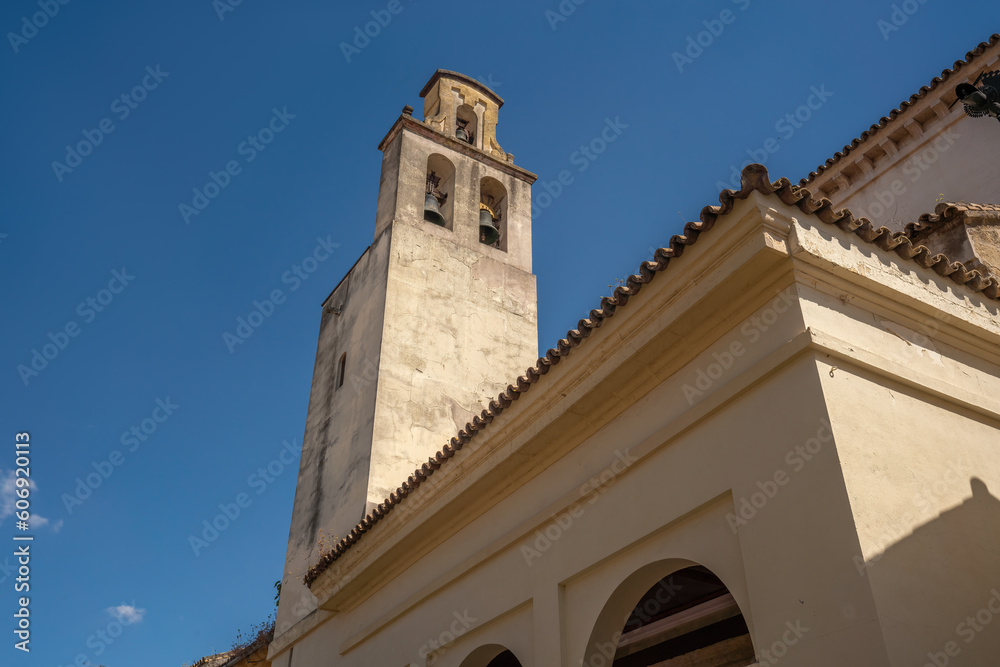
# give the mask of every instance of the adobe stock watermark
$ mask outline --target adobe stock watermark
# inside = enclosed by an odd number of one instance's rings
[[[70,342],[82,332],[82,326],[74,319],[70,319],[54,333],[48,332],[47,337],[49,341],[41,345],[41,349],[33,348],[30,352],[31,359],[28,364],[19,364],[16,369],[24,385],[28,386],[30,380],[36,377],[44,370],[69,346]],[[78,304],[75,312],[82,318],[83,324],[89,324],[112,303],[117,295],[122,293],[135,277],[124,267],[120,270],[112,270],[110,279],[106,288],[101,289]]]
[[[866,217],[870,220],[886,221],[885,216],[891,212],[893,217],[888,220],[895,220],[895,206],[900,197],[906,193],[911,183],[915,183],[939,160],[942,155],[950,150],[961,136],[952,127],[933,140],[929,145],[909,156],[902,164],[902,173],[908,177],[909,183],[900,178],[894,179],[887,187],[876,190],[873,196],[875,200],[864,209],[851,207],[856,218]]]
[[[75,479],[76,485],[71,493],[62,493],[61,498],[68,515],[72,515],[75,508],[81,506],[92,496],[94,491],[103,485],[125,461],[126,457],[122,450],[114,449],[109,452],[106,458],[90,462],[94,471]],[[167,397],[154,399],[154,407],[149,416],[142,419],[120,435],[120,442],[129,454],[136,452],[142,444],[149,440],[162,424],[168,420],[180,406]]]
[[[17,574],[17,564],[11,564],[10,560],[10,556],[5,556],[3,563],[0,566],[0,584],[5,583],[12,575]]]
[[[556,10],[548,9],[544,12],[544,16],[549,24],[553,32],[557,30],[559,24],[564,22],[576,11],[577,7],[583,4],[587,0],[561,0],[557,6]]]
[[[678,593],[683,590],[683,586],[674,582],[672,575],[658,581],[653,596],[645,599],[640,607],[637,603],[625,623],[634,616],[638,620],[644,625],[649,623],[656,616],[663,611]]]
[[[423,495],[432,494],[439,485],[443,484],[448,477],[439,471],[421,479],[415,492]],[[406,502],[397,502],[392,508],[391,512],[384,515],[386,520],[403,521],[421,505],[411,501]],[[468,456],[477,451],[486,439],[484,435],[478,434],[462,446],[461,450],[456,452],[455,456],[462,455]],[[365,513],[374,516],[374,512],[370,510]],[[393,489],[390,493],[396,493],[397,489]]]
[[[360,372],[351,372],[348,376],[348,380],[352,387],[353,392],[356,394],[376,380],[378,376],[378,368],[370,359],[366,358],[362,363]],[[349,364],[351,360],[347,360]]]
[[[961,637],[966,645],[970,644],[974,639],[990,625],[996,615],[1000,615],[1000,592],[996,587],[990,590],[991,596],[983,607],[973,615],[968,616],[956,626],[955,633]],[[942,651],[927,652],[928,661],[924,663],[923,667],[945,667],[951,662],[951,658],[956,657],[961,653],[962,648],[955,640],[949,640],[943,647]]]
[[[18,32],[8,32],[7,37],[15,54],[19,53],[20,48],[37,35],[39,30],[45,27],[60,11],[60,7],[69,4],[70,0],[38,0],[37,5],[42,10],[34,13],[30,16],[26,15],[21,18],[21,26]]]
[[[617,650],[618,644],[624,633],[620,630],[613,633],[609,641],[605,642],[595,642],[590,658],[585,662],[581,661],[582,667],[611,667]]]
[[[738,503],[734,502],[736,513],[727,513],[726,520],[735,536],[739,527],[745,525],[756,516],[778,493],[780,489],[789,483],[792,476],[782,468],[778,468],[770,478],[755,483],[759,490],[751,493],[749,497],[741,497]],[[833,440],[832,427],[827,419],[820,419],[821,424],[814,435],[801,444],[797,445],[786,453],[784,460],[793,474],[799,472],[822,450],[823,446]]]
[[[581,144],[578,149],[570,154],[569,159],[570,164],[576,167],[578,174],[586,171],[593,162],[606,151],[609,145],[617,140],[629,125],[620,121],[620,116],[616,116],[613,120],[607,116],[604,120],[604,125],[599,134],[585,144]],[[532,196],[531,212],[533,220],[537,221],[542,212],[550,206],[575,180],[573,173],[568,169],[563,169],[558,174],[556,179],[550,182],[540,180],[538,184],[545,189],[545,192],[537,192]]]
[[[282,634],[291,628],[299,621],[311,613],[316,608],[309,604],[305,598],[299,598],[295,605],[291,610],[291,617],[284,617],[280,623],[276,623],[276,636]]]
[[[729,184],[718,180],[716,186],[719,190],[728,189],[740,190],[741,185],[741,171],[754,162],[765,165],[770,156],[780,150],[779,140],[788,140],[813,117],[813,113],[821,109],[827,100],[835,94],[825,89],[825,84],[821,84],[818,88],[814,85],[809,87],[809,94],[802,103],[792,111],[778,118],[774,124],[774,129],[781,136],[777,137],[770,137],[763,142],[760,148],[750,148],[745,151],[751,159],[744,162],[739,166],[735,164],[731,165]]]
[[[860,576],[865,576],[868,570],[876,565],[883,557],[888,549],[911,532],[915,526],[921,525],[936,518],[941,510],[941,505],[950,497],[954,497],[954,490],[965,485],[975,469],[967,460],[960,457],[955,460],[949,460],[947,467],[931,482],[922,486],[913,496],[908,509],[897,516],[893,529],[883,532],[872,544],[873,555],[867,560],[860,554],[853,556],[852,560]]]
[[[943,365],[941,355],[931,337],[939,331],[943,321],[949,318],[945,313],[938,311],[933,318],[923,319],[916,331],[892,321],[876,316],[876,321],[882,328],[906,343],[903,354],[915,362],[928,361],[939,366]]]
[[[65,162],[53,161],[51,166],[58,182],[62,183],[65,175],[71,173],[102,143],[105,137],[115,131],[116,127],[111,117],[105,117],[98,121],[93,129],[82,129],[83,138],[74,145],[66,145]],[[169,72],[162,72],[159,64],[146,67],[144,76],[128,91],[113,99],[110,105],[110,111],[121,121],[126,120],[141,102],[145,101],[149,93],[154,90],[169,76]]]
[[[578,492],[581,501],[572,503],[567,510],[550,517],[551,521],[546,527],[535,532],[529,544],[523,544],[520,549],[529,568],[533,561],[549,550],[563,535],[571,529],[575,521],[584,515],[585,510],[581,500],[586,499],[586,504],[593,504],[615,483],[617,476],[623,472],[638,459],[630,454],[630,450],[626,449],[624,453],[616,450],[614,461],[598,475],[581,485]]]
[[[774,642],[768,647],[755,652],[758,667],[770,667],[777,664],[788,653],[789,647],[796,645],[800,640],[810,629],[802,625],[802,621],[798,619],[793,623],[787,620],[785,626],[787,628],[779,639]]]
[[[227,13],[234,12],[237,7],[242,4],[243,0],[213,0],[212,7],[215,11],[220,21],[224,21]]]
[[[203,520],[200,535],[190,534],[188,538],[189,545],[197,558],[202,552],[218,539],[221,533],[225,532],[253,502],[253,498],[248,492],[240,492],[230,501],[218,504],[219,512],[210,518]],[[258,496],[264,493],[286,469],[293,466],[301,454],[301,448],[293,441],[284,440],[277,456],[265,466],[259,468],[247,477],[246,484]],[[293,467],[296,472],[299,468]]]
[[[488,73],[485,77],[481,75],[474,77],[477,81],[491,89],[495,90],[503,85],[502,82],[495,81],[493,77],[493,73]]]
[[[423,664],[429,666],[435,664],[440,657],[447,651],[447,645],[468,632],[478,620],[470,615],[468,609],[460,613],[456,611],[452,614],[454,618],[445,630],[440,633],[437,638],[432,639],[420,646],[417,652],[420,659],[427,661]]]
[[[671,56],[679,73],[683,73],[685,66],[690,65],[698,58],[723,34],[726,25],[734,24],[738,14],[729,8],[721,10],[717,19],[705,20],[701,22],[706,29],[699,32],[694,35],[689,35],[686,40],[687,45],[683,53],[675,50]],[[741,11],[745,11],[751,4],[751,0],[731,0]]]
[[[178,210],[185,224],[190,224],[191,218],[200,215],[221,192],[230,185],[233,178],[242,173],[242,166],[238,159],[230,159],[218,172],[208,171],[208,179],[201,188],[192,188],[193,196],[190,204],[184,202],[178,203]],[[237,154],[244,157],[245,163],[250,164],[275,139],[276,135],[282,132],[297,115],[289,113],[286,106],[279,111],[276,107],[272,108],[272,115],[266,125],[237,145],[236,150]]]
[[[274,314],[277,306],[284,304],[287,298],[285,292],[279,288],[275,288],[262,300],[253,300],[253,309],[245,316],[236,317],[236,326],[233,334],[226,330],[222,334],[222,339],[231,355],[235,352],[236,348],[248,340],[259,327]],[[288,292],[296,292],[310,276],[318,270],[320,264],[326,261],[341,244],[331,242],[329,234],[326,239],[317,236],[317,242],[311,253],[282,273],[280,282],[290,286]]]
[[[700,367],[696,370],[694,384],[683,384],[682,389],[689,406],[694,404],[696,398],[703,396],[734,364],[736,359],[744,355],[751,345],[755,343],[779,320],[780,316],[797,303],[794,286],[785,289],[762,310],[745,321],[739,329],[743,340],[732,341],[724,351],[711,353],[714,361],[705,367]]]
[[[877,19],[876,25],[883,37],[884,41],[888,41],[891,34],[899,30],[902,26],[906,24],[911,16],[917,13],[921,6],[927,3],[929,0],[903,0],[903,2],[891,5],[891,10],[888,16],[888,20],[881,18]]]
[[[371,41],[379,36],[385,28],[389,26],[394,16],[399,15],[405,8],[400,0],[390,0],[384,9],[370,11],[373,20],[354,26],[352,43],[342,41],[339,45],[347,63],[350,64],[352,58],[358,55],[371,44]]]

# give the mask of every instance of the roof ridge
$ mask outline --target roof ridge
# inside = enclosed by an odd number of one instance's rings
[[[848,209],[834,210],[829,198],[813,199],[812,193],[783,177],[772,184],[765,166],[751,163],[741,172],[741,190],[723,189],[719,195],[720,206],[705,206],[701,211],[699,221],[685,223],[683,234],[671,236],[668,247],[656,249],[652,261],[641,262],[638,274],[629,276],[625,285],[616,287],[612,297],[602,297],[599,309],[591,310],[588,318],[584,319],[529,369],[495,399],[427,462],[415,470],[401,486],[367,515],[342,539],[327,552],[307,572],[303,580],[308,587],[336,560],[342,556],[397,505],[468,443],[563,358],[621,308],[674,259],[679,258],[686,247],[695,244],[701,235],[711,230],[718,219],[730,213],[736,202],[748,198],[753,191],[778,196],[784,204],[797,206],[803,213],[814,215],[821,221],[857,235],[861,240],[912,261],[994,300],[1000,300],[1000,283],[997,279],[969,269],[941,254],[932,255],[927,247],[913,244],[905,232],[892,232],[884,226],[876,229],[867,218],[856,219]]]
[[[937,88],[955,74],[970,65],[974,59],[981,55],[990,47],[1000,42],[1000,34],[994,33],[989,37],[988,41],[982,42],[966,54],[965,59],[956,61],[951,69],[944,69],[940,75],[933,78],[929,86],[922,86],[919,90],[882,118],[841,150],[836,153],[799,181],[799,185],[806,185],[849,154],[857,147],[879,132],[889,123],[930,92]]]

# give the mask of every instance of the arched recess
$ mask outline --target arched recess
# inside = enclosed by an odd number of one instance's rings
[[[483,177],[480,182],[479,215],[482,222],[486,221],[483,211],[488,211],[495,227],[499,233],[499,239],[494,243],[486,243],[503,251],[507,251],[507,208],[508,200],[506,188],[496,179],[489,177]],[[480,233],[480,241],[485,243],[487,241]]]
[[[496,644],[488,644],[479,647],[471,652],[460,665],[460,667],[521,667],[521,663],[511,651],[502,645]]]
[[[462,104],[457,107],[456,112],[456,138],[477,147],[481,147],[479,140],[479,120],[474,108],[467,104]]]
[[[425,188],[425,206],[424,219],[440,225],[440,221],[433,220],[433,214],[428,211],[428,207],[434,203],[426,195],[432,195],[436,200],[438,211],[444,222],[443,226],[449,229],[453,229],[453,220],[455,177],[455,168],[451,161],[440,154],[434,153],[428,156],[426,172]]]
[[[584,667],[644,667],[648,665],[723,665],[734,667],[755,664],[753,645],[746,622],[735,600],[724,583],[708,569],[688,561],[671,560],[652,563],[640,568],[618,586],[600,613],[587,645],[583,663]]]

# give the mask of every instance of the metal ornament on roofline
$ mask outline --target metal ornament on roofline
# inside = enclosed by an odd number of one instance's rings
[[[957,98],[955,103],[962,102],[964,112],[969,116],[975,118],[986,116],[991,116],[1000,120],[1000,70],[989,72],[983,72],[972,84],[964,83],[958,84],[955,90]]]

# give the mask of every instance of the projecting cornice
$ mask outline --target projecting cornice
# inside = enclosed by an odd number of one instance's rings
[[[884,166],[892,162],[896,155],[910,143],[922,141],[922,136],[932,136],[942,127],[961,115],[960,107],[949,109],[956,99],[955,87],[958,83],[974,80],[981,72],[994,68],[1000,56],[1000,34],[992,34],[988,41],[981,43],[950,69],[946,69],[928,85],[921,88],[840,151],[836,153],[798,183],[803,186],[808,186],[818,195],[831,196],[835,194],[840,200],[854,183],[872,181]]]

